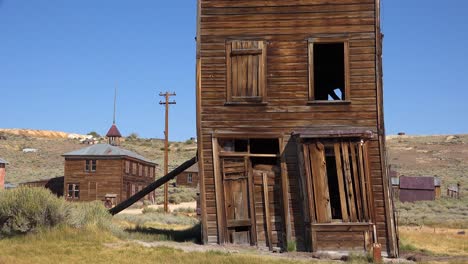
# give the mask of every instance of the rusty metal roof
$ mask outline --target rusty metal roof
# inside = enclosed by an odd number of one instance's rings
[[[423,190],[434,190],[435,188],[434,181],[434,177],[424,177],[426,176],[420,177],[414,177],[402,176],[398,179],[400,179],[400,189],[404,189]]]
[[[117,157],[122,156],[130,157],[141,160],[156,165],[156,163],[134,152],[115,146],[108,144],[97,144],[77,150],[63,154],[62,156],[66,157],[81,156],[108,156],[106,157],[113,156]]]
[[[106,137],[122,137],[120,132],[115,124],[113,124],[109,130],[106,135]]]
[[[196,163],[184,171],[187,172],[192,172],[197,173],[199,172],[198,163],[198,162]]]

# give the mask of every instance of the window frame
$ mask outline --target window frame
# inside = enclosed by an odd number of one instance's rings
[[[95,159],[86,159],[85,162],[85,172],[92,173],[97,171],[97,160]]]
[[[125,172],[126,174],[130,174],[130,161],[126,160],[125,161]]]
[[[187,176],[187,183],[193,183],[193,174],[192,173],[188,173]]]
[[[331,36],[329,37],[316,37],[308,39],[308,88],[309,92],[308,99],[308,104],[351,104],[350,91],[350,69],[349,46],[349,38],[341,36]],[[344,94],[341,96],[344,96],[344,100],[315,100],[315,87],[314,64],[314,44],[334,44],[336,43],[343,43],[344,49],[344,75]]]
[[[76,183],[68,183],[67,186],[66,198],[68,199],[75,200],[79,200],[80,198],[80,184]],[[70,195],[70,190],[72,193],[71,197]],[[70,187],[72,187],[71,191],[70,188]],[[76,195],[77,194],[79,195]]]
[[[244,104],[249,105],[262,105],[266,104],[266,91],[267,61],[267,41],[260,39],[230,39],[232,40],[227,40],[225,45],[226,49],[226,101],[225,105],[240,105]],[[233,96],[232,75],[233,62],[230,55],[234,52],[236,56],[249,55],[259,55],[259,63],[257,71],[258,73],[258,96]],[[243,41],[249,41],[258,43],[258,48],[254,50],[246,49],[232,50],[233,43]]]

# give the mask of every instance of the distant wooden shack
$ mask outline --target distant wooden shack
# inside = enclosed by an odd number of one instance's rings
[[[60,197],[62,197],[64,193],[64,178],[62,175],[61,177],[57,177],[46,179],[28,182],[21,183],[20,185],[22,186],[35,187],[41,187],[45,188],[49,190],[54,194]]]
[[[400,189],[399,194],[399,198],[401,202],[411,202],[429,200],[435,200],[435,188],[434,177],[411,177],[403,176],[399,178],[399,187]]]
[[[441,181],[439,178],[431,176],[416,176],[414,177],[402,176],[400,177],[392,177],[391,180],[394,197],[402,202],[413,202],[418,201],[433,200],[437,199],[441,197]]]
[[[459,199],[460,197],[460,183],[457,183],[457,185],[452,185],[448,186],[447,191],[447,196],[451,198],[454,198]]]
[[[199,182],[199,180],[198,163],[196,163],[182,173],[177,176],[176,179],[176,185],[179,186],[183,186],[192,187],[194,188],[198,186]]]
[[[381,243],[384,255],[398,256],[398,244],[389,181],[386,170],[385,135],[383,116],[382,81],[382,36],[380,30],[380,0],[310,0],[272,1],[198,0],[197,60],[197,123],[202,231],[204,243],[237,244],[286,249],[293,244],[300,251],[367,251],[373,243]]]
[[[0,190],[6,189],[5,188],[5,184],[6,172],[6,165],[9,163],[5,160],[0,158]]]
[[[65,159],[64,184],[64,192],[66,200],[77,201],[94,201],[92,200],[110,201],[114,205],[126,199],[142,189],[155,180],[155,163],[136,153],[119,147],[120,133],[114,123],[107,135],[110,144],[97,144],[78,150],[67,153],[63,155]],[[145,199],[154,201],[154,193],[150,193]]]

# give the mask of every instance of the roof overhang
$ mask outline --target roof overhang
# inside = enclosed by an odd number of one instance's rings
[[[308,128],[300,129],[293,131],[292,135],[297,137],[306,139],[311,138],[358,138],[362,139],[369,140],[374,138],[376,134],[372,129],[367,128],[345,127],[340,127],[332,128],[329,127],[325,128]]]

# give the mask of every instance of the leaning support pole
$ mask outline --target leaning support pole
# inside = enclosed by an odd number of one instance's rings
[[[197,158],[193,156],[193,158],[185,162],[169,173],[162,177],[158,179],[140,191],[114,207],[108,211],[113,215],[114,215],[122,211],[141,199],[148,194],[165,183],[174,178],[181,173],[197,162]]]

